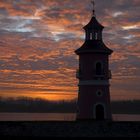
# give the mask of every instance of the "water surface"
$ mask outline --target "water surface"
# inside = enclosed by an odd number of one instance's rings
[[[74,113],[0,113],[0,121],[75,121],[76,119],[76,114]],[[120,114],[113,114],[113,120],[116,121],[140,121],[140,115],[136,115]]]

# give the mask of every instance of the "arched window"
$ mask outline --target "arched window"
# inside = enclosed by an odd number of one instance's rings
[[[101,62],[97,62],[96,65],[96,75],[102,75],[102,63]]]

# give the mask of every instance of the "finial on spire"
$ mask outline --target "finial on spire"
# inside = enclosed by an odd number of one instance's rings
[[[95,1],[93,0],[91,2],[93,6],[93,16],[95,16]]]

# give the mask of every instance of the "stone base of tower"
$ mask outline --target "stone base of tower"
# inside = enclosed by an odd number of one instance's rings
[[[78,100],[77,120],[110,120],[111,122],[112,118],[111,108],[110,101],[109,86],[107,85],[98,85],[100,86],[87,85],[85,86],[83,85],[79,87],[79,91]],[[102,94],[101,92],[98,96],[98,91],[102,91]]]
[[[76,117],[76,121],[112,121],[112,115],[107,118],[106,118],[99,120],[95,118],[91,117],[87,116],[89,117],[85,116],[87,117],[78,115]]]
[[[86,115],[84,114],[86,113],[81,113],[81,115],[78,111],[76,118],[76,120],[93,120],[100,121],[107,120],[111,121],[112,120],[112,116],[111,112],[107,112],[102,116],[100,117],[96,115],[96,112],[95,114],[93,113],[94,114],[90,113]]]

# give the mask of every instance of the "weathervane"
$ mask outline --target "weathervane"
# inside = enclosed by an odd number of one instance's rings
[[[91,2],[93,5],[93,16],[95,16],[95,1],[93,0]]]

